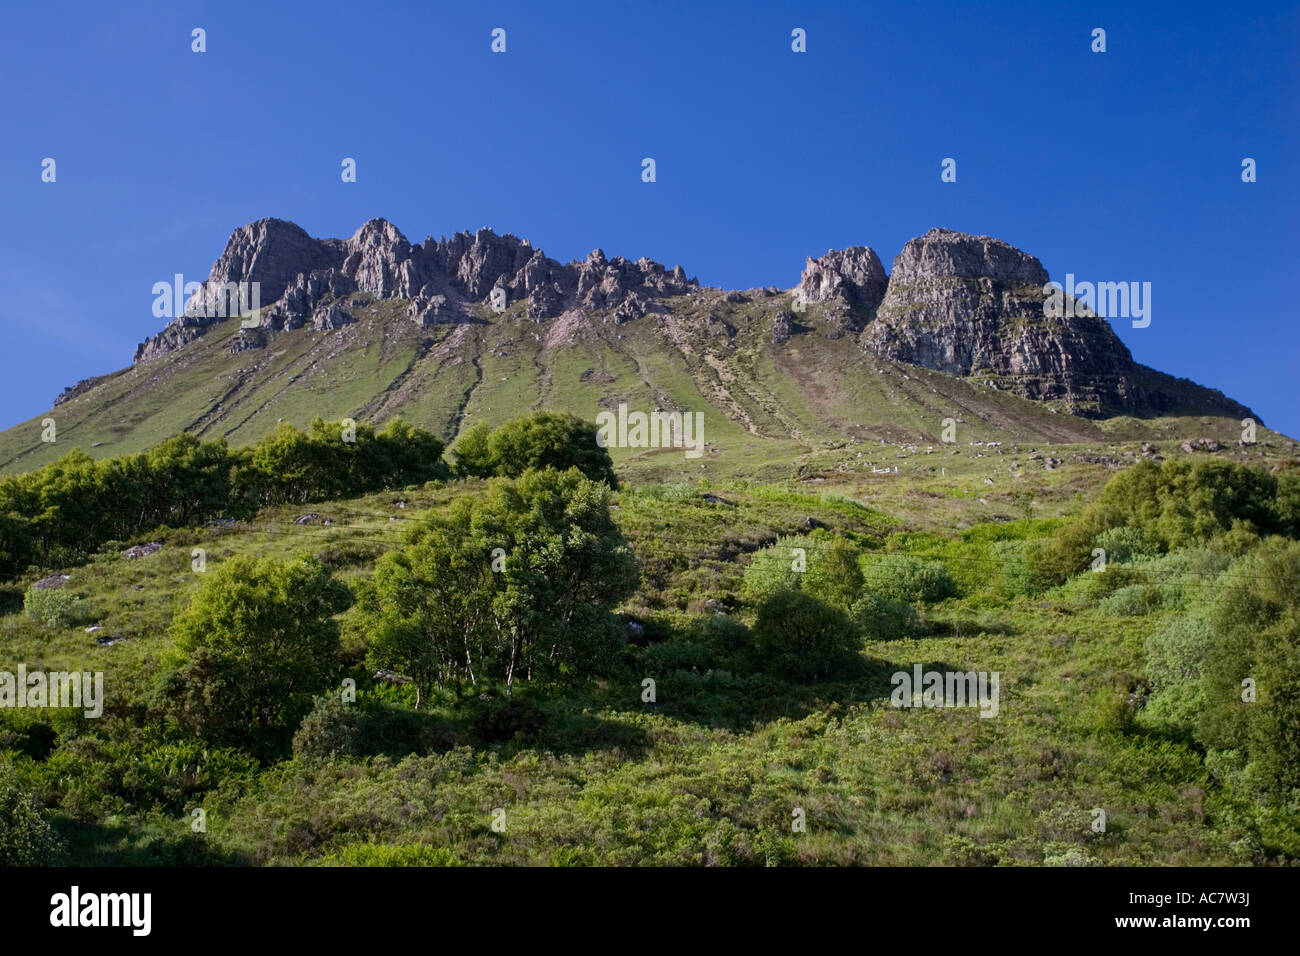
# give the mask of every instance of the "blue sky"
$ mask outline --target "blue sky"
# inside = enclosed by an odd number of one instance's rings
[[[136,343],[162,327],[151,311],[155,281],[204,279],[233,228],[267,215],[293,220],[315,236],[346,236],[375,215],[390,219],[413,241],[486,225],[525,237],[562,262],[601,247],[610,255],[651,256],[717,287],[793,286],[807,256],[850,245],[872,245],[888,268],[906,240],[937,226],[999,237],[1038,257],[1054,278],[1152,282],[1151,326],[1114,325],[1139,362],[1224,390],[1280,430],[1300,436],[1296,324],[1300,5],[1179,3],[514,4],[364,3],[179,3],[131,5],[5,2],[0,14],[0,76],[6,90],[0,158],[0,428],[46,410],[63,386],[128,365]],[[357,159],[358,182],[340,182],[341,158]],[[1092,28],[1107,29],[1107,53],[1090,52]],[[957,159],[957,183],[939,181],[943,158]],[[1258,182],[1241,183],[1242,158],[1257,160]],[[506,29],[507,53],[489,51],[493,27]],[[56,158],[57,183],[41,183],[42,158]],[[792,28],[807,30],[807,53],[790,51]],[[191,53],[192,28],[206,29],[207,53]],[[656,159],[657,183],[641,182],[641,159]]]

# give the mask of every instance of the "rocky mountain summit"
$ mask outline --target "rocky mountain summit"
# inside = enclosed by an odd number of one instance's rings
[[[976,380],[983,385],[1088,417],[1195,409],[1228,416],[1246,417],[1250,410],[1216,392],[1138,365],[1105,319],[1081,308],[1066,317],[1050,317],[1044,306],[1049,275],[1037,259],[1000,240],[936,228],[905,244],[888,276],[876,252],[860,245],[808,258],[798,286],[790,292],[789,307],[766,317],[769,347],[783,348],[801,333],[843,340],[842,349]],[[356,323],[355,311],[378,300],[396,300],[413,329],[481,323],[513,303],[515,317],[540,322],[555,319],[581,329],[597,314],[614,326],[651,316],[671,342],[680,345],[684,326],[700,313],[700,334],[736,329],[714,306],[751,302],[744,294],[703,288],[679,266],[670,270],[649,259],[607,258],[601,250],[563,265],[522,239],[485,228],[412,245],[390,221],[373,218],[348,239],[314,239],[294,223],[265,218],[234,231],[203,287],[192,294],[183,315],[136,348],[135,366],[181,349],[226,317],[221,298],[234,283],[259,283],[261,308],[256,327],[242,328],[227,347],[231,354],[264,348],[275,334],[294,329],[337,330]],[[781,290],[768,287],[759,298],[773,299]]]
[[[825,256],[816,259],[808,258],[795,295],[795,307],[818,303],[822,305],[824,314],[831,322],[834,333],[859,332],[874,318],[887,289],[888,279],[878,256],[870,247],[850,247],[844,250],[829,250]]]
[[[1077,317],[1048,318],[1044,311],[1048,274],[1037,259],[997,239],[936,229],[908,242],[895,260],[887,291],[862,342],[869,349],[897,360],[963,376],[974,376],[1033,400],[1066,400],[1080,406],[1131,409],[1150,407],[1153,399],[1139,382],[1138,365],[1106,320],[1090,313]]]
[[[808,261],[795,294],[795,304],[820,303],[832,336],[855,333],[862,349],[901,362],[979,380],[986,385],[1033,400],[1058,402],[1074,413],[1096,418],[1105,414],[1167,411],[1186,404],[1190,388],[1196,390],[1198,401],[1221,414],[1246,417],[1251,411],[1219,393],[1138,365],[1106,319],[1078,306],[1074,316],[1050,317],[1045,306],[1049,276],[1039,260],[998,239],[936,228],[906,243],[887,278],[873,249],[857,246]]]
[[[353,293],[364,293],[373,298],[409,300],[407,316],[419,327],[472,321],[472,304],[491,302],[494,288],[502,305],[526,298],[526,316],[538,320],[558,317],[568,309],[613,310],[616,320],[637,318],[657,309],[655,299],[684,294],[700,286],[678,266],[671,270],[645,257],[634,262],[618,257],[609,260],[599,248],[582,261],[561,264],[512,234],[498,236],[488,228],[412,245],[392,223],[380,218],[365,223],[350,239],[314,239],[294,223],[265,218],[234,231],[205,284],[190,297],[184,312],[158,334],[137,346],[134,362],[144,362],[180,348],[226,316],[223,298],[228,283],[259,283],[264,312],[259,325],[274,331],[302,328],[333,329],[352,323]]]

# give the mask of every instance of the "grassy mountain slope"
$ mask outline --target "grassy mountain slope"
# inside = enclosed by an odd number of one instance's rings
[[[498,423],[529,409],[546,408],[573,412],[587,419],[626,402],[631,410],[672,409],[703,412],[708,454],[698,461],[684,459],[679,449],[611,449],[622,468],[658,479],[688,475],[783,477],[832,448],[862,444],[939,444],[945,417],[958,422],[957,443],[1018,440],[1067,444],[1166,438],[1213,437],[1229,442],[1240,436],[1240,422],[1217,417],[1084,420],[982,383],[886,360],[829,330],[813,306],[788,340],[773,335],[773,320],[790,306],[790,296],[751,291],[735,303],[717,289],[664,300],[667,311],[616,324],[605,312],[570,313],[544,322],[530,321],[519,302],[499,316],[482,307],[471,323],[418,328],[406,318],[404,300],[375,299],[355,310],[358,322],[338,330],[240,333],[238,319],[227,319],[178,351],[89,382],[57,407],[0,433],[0,472],[31,470],[77,447],[97,457],[141,451],[180,431],[227,439],[236,446],[257,441],[283,420],[303,428],[313,417],[351,417],[379,424],[397,414],[451,439],[474,422]],[[1199,387],[1147,370],[1168,392],[1183,389],[1193,404]],[[58,442],[42,443],[42,421],[54,418]],[[264,345],[239,350],[250,334]]]
[[[1144,636],[1181,613],[1175,608],[1128,616],[1064,588],[1035,599],[1004,597],[992,543],[1042,535],[1098,489],[1112,470],[1104,463],[1079,461],[987,485],[985,449],[967,447],[946,456],[948,474],[898,479],[867,474],[764,486],[741,482],[663,485],[623,489],[616,514],[643,566],[642,586],[623,614],[646,623],[646,639],[628,649],[638,681],[600,682],[574,694],[538,698],[541,726],[519,737],[492,738],[451,701],[412,717],[405,689],[378,682],[360,663],[365,637],[344,614],[345,654],[361,695],[391,702],[392,751],[319,767],[292,761],[260,767],[232,751],[99,738],[92,727],[48,760],[57,743],[39,713],[5,739],[56,806],[75,863],[120,865],[164,860],[208,863],[639,864],[1243,864],[1267,858],[1239,795],[1213,780],[1192,744],[1111,724],[1104,704],[1142,668]],[[316,554],[349,583],[369,574],[378,555],[397,543],[401,523],[482,488],[475,481],[441,484],[382,494],[312,506],[334,526],[292,524],[297,509],[269,509],[240,525],[164,532],[161,551],[130,561],[114,546],[71,573],[69,584],[85,601],[77,623],[51,631],[21,614],[22,581],[0,590],[0,636],[8,657],[32,668],[103,670],[111,719],[129,719],[127,702],[145,696],[169,644],[166,625],[200,584],[190,554],[200,546],[215,564],[236,555]],[[875,550],[941,551],[963,590],[959,597],[926,609],[927,632],[921,637],[867,641],[862,652],[879,665],[859,680],[797,688],[748,688],[741,677],[696,666],[686,618],[733,605],[750,553],[812,519]],[[1000,672],[1003,705],[998,720],[982,720],[974,710],[899,710],[889,707],[888,672],[914,664]],[[650,707],[639,697],[642,672],[659,678],[659,701]],[[506,807],[509,827],[498,835],[488,826],[493,807]],[[207,833],[190,832],[190,810],[207,811]],[[791,832],[792,807],[807,811],[807,833]],[[1095,806],[1107,810],[1106,833],[1091,829]],[[97,647],[103,634],[124,640]]]

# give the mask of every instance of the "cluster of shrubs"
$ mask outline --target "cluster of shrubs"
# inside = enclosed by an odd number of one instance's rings
[[[1262,535],[1300,536],[1300,475],[1289,473],[1275,475],[1263,469],[1220,459],[1197,461],[1173,459],[1161,463],[1141,462],[1121,472],[1109,481],[1100,496],[1051,538],[1038,541],[1027,553],[1035,589],[1053,588],[1091,566],[1096,548],[1107,549],[1106,561],[1170,551],[1222,538],[1227,546],[1240,551]]]
[[[493,430],[485,422],[472,426],[453,447],[457,474],[469,477],[518,477],[528,470],[551,469],[563,472],[573,467],[593,481],[602,481],[613,489],[618,487],[612,461],[606,450],[597,443],[597,426],[571,414],[540,411],[511,420]]]
[[[1084,511],[1049,538],[1033,541],[1024,549],[1030,592],[1058,588],[1054,593],[1112,616],[1145,616],[1165,612],[1146,632],[1144,676],[1118,693],[1101,695],[1115,712],[1103,727],[1127,732],[1139,728],[1187,740],[1203,751],[1210,774],[1242,790],[1257,802],[1256,837],[1266,846],[1294,856],[1300,849],[1300,585],[1300,477],[1218,460],[1195,462],[1142,463],[1117,475]]]
[[[33,566],[67,566],[85,560],[106,542],[128,540],[159,527],[188,527],[219,517],[246,517],[265,507],[331,500],[449,478],[452,471],[443,459],[444,442],[431,433],[394,418],[380,431],[363,422],[327,422],[317,417],[305,432],[285,423],[261,441],[240,449],[229,449],[224,439],[205,442],[189,434],[178,435],[141,454],[95,460],[79,449],[36,471],[0,479],[0,578],[14,578]],[[538,412],[507,422],[495,430],[481,424],[471,428],[455,446],[456,474],[466,477],[519,477],[529,470],[575,468],[590,480],[618,487],[611,458],[597,443],[595,425],[568,414]]]
[[[171,438],[143,454],[94,460],[79,449],[36,471],[0,480],[0,577],[14,577],[33,565],[69,565],[85,559],[105,542],[126,540],[161,526],[184,527],[222,516],[243,516],[269,505],[327,500],[428,481],[447,476],[442,440],[395,418],[381,432],[362,422],[345,435],[343,423],[327,423],[317,418],[306,433],[285,424],[253,446],[231,451],[223,440],[203,442],[188,433]]]
[[[1180,613],[1170,616],[1146,641],[1146,672],[1154,692],[1142,715],[1143,724],[1163,732],[1190,738],[1207,751],[1206,764],[1216,776],[1235,782],[1260,802],[1265,840],[1293,855],[1300,852],[1300,542],[1273,536],[1239,558],[1215,578],[1189,590]]]
[[[784,537],[754,555],[744,574],[743,591],[757,605],[753,634],[754,651],[770,672],[801,682],[821,680],[846,671],[858,660],[862,639],[887,640],[913,636],[922,630],[914,605],[934,603],[956,595],[958,589],[943,564],[897,553],[861,553],[850,541],[832,534],[816,532],[812,535]]]
[[[546,714],[519,686],[582,680],[619,662],[625,633],[612,608],[636,589],[639,567],[610,514],[612,463],[589,426],[570,416],[540,413],[487,432],[472,431],[458,461],[460,475],[489,477],[485,489],[406,524],[402,545],[381,556],[370,546],[344,543],[315,558],[227,558],[212,566],[170,624],[171,646],[139,694],[95,730],[0,724],[0,865],[47,863],[64,853],[37,795],[71,819],[100,820],[125,802],[171,814],[184,813],[191,795],[216,786],[207,771],[215,766],[233,779],[259,763],[294,755],[307,762],[444,747],[455,741],[499,742],[540,733]],[[267,506],[329,499],[448,477],[441,440],[397,421],[380,432],[360,423],[345,442],[341,425],[316,421],[306,433],[286,426],[247,449],[180,435],[146,454],[98,461],[76,452],[39,471],[0,481],[0,574],[16,575],[34,564],[67,564],[91,556],[101,544],[221,516],[243,516]],[[78,616],[70,588],[32,588],[26,593],[25,612],[55,627]],[[357,847],[337,862],[377,858],[455,863],[419,848]],[[374,560],[377,569],[350,588],[333,571]],[[456,720],[411,712],[436,691]],[[413,683],[369,685],[376,668],[393,668]],[[156,862],[185,848],[170,838],[142,857]],[[360,678],[360,699],[344,700],[343,675]],[[344,650],[341,622],[355,628],[358,639]],[[21,777],[11,774],[6,760],[23,753]]]
[[[288,561],[233,556],[209,571],[188,604],[172,621],[173,649],[157,685],[154,708],[187,735],[267,755],[283,752],[296,727],[295,749],[317,758],[355,754],[365,724],[335,700],[343,667],[338,614],[357,604],[350,621],[365,648],[367,670],[393,670],[409,678],[416,710],[439,688],[502,686],[507,697],[516,682],[543,680],[551,683],[590,676],[618,659],[624,632],[612,609],[637,588],[637,562],[610,515],[610,489],[572,469],[528,471],[517,479],[495,478],[481,494],[461,496],[443,512],[434,511],[409,524],[401,545],[379,558],[374,573],[349,589],[319,559],[306,557]]]

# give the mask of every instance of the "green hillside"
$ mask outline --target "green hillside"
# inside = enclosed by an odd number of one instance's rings
[[[837,446],[939,444],[946,417],[957,422],[956,443],[1021,440],[1065,444],[1204,437],[1235,442],[1243,430],[1238,420],[1195,416],[1089,421],[981,383],[883,359],[858,347],[851,339],[825,335],[816,309],[809,311],[804,332],[775,343],[772,320],[791,305],[789,296],[750,292],[737,304],[715,289],[666,301],[667,312],[616,324],[607,313],[572,313],[541,324],[527,319],[518,303],[500,317],[481,307],[476,322],[420,329],[404,318],[404,300],[374,300],[358,313],[358,323],[333,331],[255,332],[266,345],[235,352],[243,337],[237,319],[228,319],[179,351],[103,377],[56,407],[0,433],[0,473],[32,470],[77,447],[96,457],[140,452],[181,431],[245,446],[270,433],[281,420],[303,428],[314,418],[352,418],[380,425],[397,414],[450,440],[475,421],[494,424],[539,407],[571,412],[589,420],[624,401],[630,408],[702,411],[709,453],[693,463],[661,450],[613,449],[614,458],[633,473],[657,479],[705,476],[782,478]],[[41,442],[47,417],[55,420],[56,443]],[[1260,440],[1281,438],[1261,427]]]
[[[108,702],[103,721],[27,710],[0,711],[0,763],[39,796],[74,863],[131,863],[441,865],[468,864],[1240,864],[1292,858],[1300,849],[1277,818],[1261,814],[1249,791],[1193,741],[1146,722],[1150,641],[1213,596],[1231,556],[1201,572],[1174,553],[1125,564],[1122,575],[1083,575],[1032,595],[1018,582],[1014,557],[1028,541],[1054,537],[1115,471],[1104,462],[1064,461],[1058,468],[1007,472],[1005,449],[968,447],[942,457],[944,475],[914,467],[896,476],[831,468],[798,481],[631,484],[616,495],[613,515],[641,563],[641,584],[620,613],[638,626],[607,676],[562,689],[525,685],[508,706],[493,688],[448,690],[416,712],[408,685],[387,683],[364,664],[368,637],[356,606],[342,614],[342,666],[371,722],[363,752],[324,763],[301,758],[262,758],[177,737],[150,718],[152,689],[173,644],[167,627],[203,584],[191,557],[201,547],[212,569],[238,557],[316,556],[344,583],[358,588],[411,524],[483,492],[483,482],[460,480],[311,505],[311,523],[295,524],[303,506],[267,508],[246,522],[153,533],[162,549],[131,561],[112,543],[85,565],[68,568],[68,588],[81,599],[74,617],[52,628],[23,614],[23,593],[42,568],[0,590],[0,636],[7,660],[33,668],[103,670]],[[746,569],[759,549],[811,527],[878,557],[939,559],[956,582],[957,596],[920,605],[920,631],[907,636],[866,636],[857,675],[801,686],[728,663],[729,628],[754,624],[754,602],[743,597]],[[901,710],[890,706],[890,673],[917,665],[1000,672],[1002,704],[994,721],[973,710]],[[1137,582],[1154,589],[1149,601],[1123,604],[1109,596]],[[657,701],[641,699],[644,677],[657,679]],[[806,830],[791,830],[795,809],[803,811]],[[1105,830],[1094,830],[1095,807],[1106,812]],[[504,810],[505,830],[492,829],[494,810]],[[190,826],[201,808],[206,832]]]
[[[585,309],[534,322],[521,301],[499,315],[480,305],[468,321],[419,328],[401,299],[352,298],[354,322],[334,331],[241,329],[229,318],[179,349],[80,385],[50,411],[0,433],[0,705],[9,672],[103,673],[103,710],[0,706],[0,862],[102,865],[873,864],[909,865],[1290,864],[1300,857],[1300,755],[1294,753],[1300,521],[1300,456],[1288,437],[1199,410],[1236,406],[1148,368],[1134,381],[1164,396],[1164,414],[1086,419],[987,383],[890,361],[864,348],[818,306],[791,318],[789,293],[701,290],[666,299],[638,319]],[[703,448],[597,446],[594,421],[622,407],[703,414]],[[899,674],[997,675],[996,713],[896,694]],[[1258,682],[1259,705],[1237,706],[1242,681]],[[362,441],[343,439],[346,418],[356,420]]]

